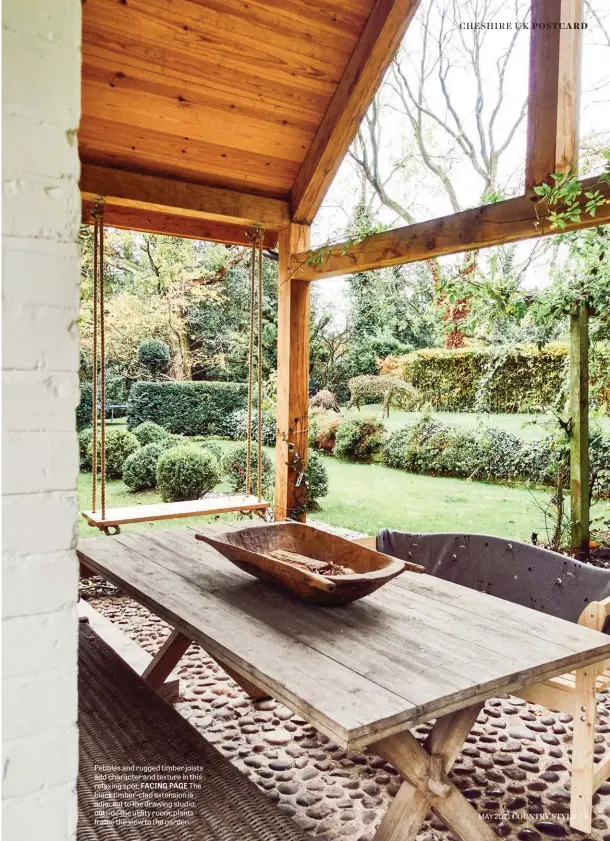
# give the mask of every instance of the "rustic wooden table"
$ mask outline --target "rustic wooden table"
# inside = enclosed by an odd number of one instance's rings
[[[352,749],[368,746],[395,765],[405,780],[378,830],[375,841],[406,841],[415,837],[430,807],[463,841],[496,841],[496,836],[447,776],[482,706],[487,699],[575,669],[594,685],[595,670],[585,668],[610,656],[610,638],[595,631],[425,575],[406,573],[365,599],[343,607],[323,608],[300,602],[264,586],[229,563],[212,548],[195,540],[196,529],[185,528],[85,539],[78,544],[80,563],[111,581],[172,626],[175,630],[145,674],[154,686],[163,681],[192,641],[198,643],[254,696],[268,693],[304,717],[341,747]],[[437,719],[424,747],[409,733],[409,728],[432,719]],[[594,726],[584,715],[575,727]],[[220,524],[210,528],[221,531],[240,524]]]

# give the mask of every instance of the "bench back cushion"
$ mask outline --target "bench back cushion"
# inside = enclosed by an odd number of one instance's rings
[[[377,536],[377,550],[390,555],[421,564],[429,574],[474,589],[568,620],[576,622],[587,604],[610,596],[610,571],[579,562],[545,549],[521,542],[486,535],[441,533],[429,534],[414,534],[383,529]]]

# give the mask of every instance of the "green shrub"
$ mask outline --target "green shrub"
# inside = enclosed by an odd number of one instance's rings
[[[157,443],[169,438],[170,433],[163,427],[151,421],[145,421],[134,428],[132,431],[142,447],[152,443]]]
[[[248,414],[247,408],[236,410],[230,414],[224,427],[224,433],[234,440],[247,440]],[[264,410],[262,420],[263,445],[274,447],[276,442],[277,424],[275,414],[268,410]],[[256,409],[253,409],[251,425],[253,440],[257,440],[258,434],[258,414]]]
[[[162,443],[148,443],[137,450],[126,459],[123,469],[123,479],[128,488],[133,492],[156,487],[156,473],[158,461],[163,453],[167,452],[167,446]]]
[[[126,383],[125,378],[123,375],[116,373],[108,373],[106,377],[105,388],[105,400],[106,404],[123,404],[126,400]]]
[[[247,385],[240,383],[199,381],[169,382],[158,383],[141,381],[134,384],[131,389],[128,404],[127,422],[130,430],[145,421],[153,421],[171,432],[183,435],[206,435],[223,434],[223,425],[232,411],[245,407],[247,402]]]
[[[92,421],[93,398],[92,395],[92,384],[88,382],[80,382],[80,401],[76,411],[76,429],[81,430],[91,425]]]
[[[80,462],[80,469],[83,471],[91,471],[92,467],[92,457],[89,453],[89,446],[92,445],[93,433],[93,428],[89,426],[79,432],[78,439]]]
[[[245,492],[246,486],[247,444],[240,444],[226,451],[221,462],[221,468],[233,491]],[[272,462],[265,452],[263,453],[262,462],[262,475],[263,493],[267,494],[272,488],[274,479]],[[258,478],[258,461],[257,448],[253,445],[251,453],[251,493],[256,494]]]
[[[431,349],[419,350],[400,357],[389,357],[380,364],[381,373],[400,377],[414,386],[419,393],[422,403],[428,403],[437,411],[468,411],[484,409],[493,412],[529,412],[553,404],[564,383],[566,373],[567,349],[564,344],[551,343],[540,349],[532,345],[515,346],[508,349],[465,348],[455,349]],[[604,346],[597,352],[593,391],[600,406],[606,401],[603,372],[609,369],[610,349]]]
[[[200,446],[211,453],[215,456],[219,463],[222,459],[224,453],[224,449],[216,442],[212,441],[201,441],[203,442],[198,442]]]
[[[327,495],[329,488],[328,472],[322,456],[310,448],[308,452],[308,462],[304,480],[306,484],[306,503],[308,510],[318,510],[319,506],[317,500]]]
[[[406,465],[407,449],[412,428],[412,424],[408,424],[397,429],[390,434],[383,447],[382,453],[384,463],[389,467],[397,469],[406,469]]]
[[[171,449],[160,456],[157,465],[156,475],[157,487],[164,502],[170,502],[197,499],[207,492],[211,491],[220,480],[220,475],[217,459],[209,452],[193,445],[188,445]]]
[[[332,454],[335,448],[337,431],[341,423],[340,418],[331,416],[322,416],[316,420],[312,438],[310,440],[312,447],[328,454]]]
[[[138,440],[134,434],[123,428],[113,428],[106,431],[106,478],[115,479],[121,478],[124,464],[127,458],[140,447]],[[93,462],[93,446],[91,441],[87,448],[87,455],[91,465]],[[98,466],[101,470],[101,436],[98,436]]]
[[[390,435],[383,449],[384,463],[388,466],[416,473],[462,477],[488,481],[521,481],[538,485],[556,485],[559,469],[567,478],[569,471],[569,444],[565,435],[561,433],[531,442],[525,442],[516,436],[499,428],[487,427],[471,430],[440,422],[425,414],[416,424],[404,426]],[[590,434],[590,474],[595,498],[610,496],[610,438],[595,430]]]
[[[170,353],[168,345],[163,341],[159,339],[150,339],[142,342],[138,348],[138,360],[149,372],[153,376],[158,376],[167,371],[170,361]]]
[[[381,450],[384,441],[385,427],[373,418],[348,418],[341,422],[336,432],[336,441],[334,454],[341,459],[370,462],[373,455]]]

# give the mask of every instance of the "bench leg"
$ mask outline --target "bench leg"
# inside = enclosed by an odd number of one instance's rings
[[[476,705],[438,719],[423,748],[407,730],[372,745],[372,749],[390,762],[403,775],[404,781],[375,835],[375,841],[412,841],[418,833],[428,811],[432,809],[461,841],[497,841],[497,835],[486,822],[480,819],[477,812],[447,776],[482,706]]]
[[[158,690],[177,664],[190,645],[190,639],[180,632],[174,629],[157,654],[146,668],[142,675],[143,679],[147,681],[155,690]]]
[[[576,671],[571,781],[570,826],[585,833],[591,832],[592,810],[592,799],[594,791],[594,747],[595,725],[597,711],[596,692],[596,680],[597,670],[595,665],[590,666]]]

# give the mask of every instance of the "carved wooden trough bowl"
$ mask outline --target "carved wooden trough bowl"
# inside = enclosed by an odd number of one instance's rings
[[[196,537],[210,545],[241,569],[268,584],[288,591],[302,599],[320,605],[341,605],[367,596],[389,581],[407,570],[420,573],[425,569],[417,564],[405,562],[314,527],[297,523],[277,523],[221,534],[198,533]]]

